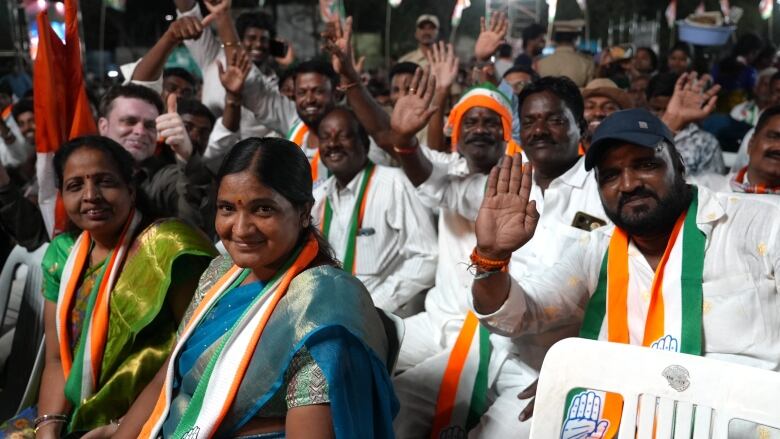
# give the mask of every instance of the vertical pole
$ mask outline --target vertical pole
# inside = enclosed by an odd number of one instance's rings
[[[391,67],[390,52],[391,20],[392,8],[388,0],[386,9],[385,32],[384,39],[386,68],[388,73]]]
[[[101,82],[105,75],[105,64],[104,60],[105,40],[105,33],[106,11],[106,5],[105,1],[101,1],[101,10],[99,32],[99,54],[100,52],[99,61],[99,68],[98,77]]]

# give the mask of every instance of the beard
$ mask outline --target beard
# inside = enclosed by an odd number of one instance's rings
[[[660,198],[656,193],[641,187],[630,193],[620,194],[617,211],[605,208],[606,215],[615,225],[625,231],[630,235],[649,236],[666,232],[672,228],[682,212],[689,207],[693,195],[691,189],[679,173],[673,186],[666,196]],[[624,212],[623,207],[625,203],[638,196],[648,196],[654,198],[657,203],[656,207],[640,212],[632,213]]]

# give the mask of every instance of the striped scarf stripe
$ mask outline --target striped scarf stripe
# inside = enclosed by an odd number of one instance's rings
[[[213,437],[234,401],[251,360],[266,326],[278,303],[286,293],[291,281],[313,261],[320,249],[315,238],[310,237],[305,246],[274,276],[223,338],[205,369],[191,400],[173,434],[174,437]],[[171,358],[176,358],[198,324],[223,295],[240,283],[239,279],[247,274],[247,270],[233,266],[206,294],[187,324],[175,347]],[[140,437],[154,439],[159,434],[170,410],[174,379],[175,361],[169,361],[165,384],[149,419],[144,426]]]
[[[100,367],[107,339],[110,305],[110,294],[119,276],[133,237],[141,221],[141,214],[137,211],[132,211],[126,222],[116,246],[110,255],[99,281],[90,293],[81,339],[75,350],[71,352],[70,333],[68,329],[72,307],[75,300],[80,279],[90,253],[91,239],[89,232],[83,231],[77,239],[66,261],[63,271],[56,309],[56,324],[61,362],[66,381],[78,378],[77,387],[82,401],[93,394],[99,381]],[[71,372],[78,374],[71,378]]]

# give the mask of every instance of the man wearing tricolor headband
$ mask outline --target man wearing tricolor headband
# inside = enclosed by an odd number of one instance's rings
[[[616,226],[596,230],[589,238],[571,247],[553,267],[543,270],[530,269],[518,275],[500,271],[512,256],[530,243],[539,222],[538,207],[530,201],[532,171],[517,155],[492,171],[476,225],[477,276],[472,286],[473,308],[481,323],[500,334],[521,338],[583,315],[582,337],[706,356],[772,370],[780,370],[780,335],[770,329],[780,317],[776,272],[780,267],[780,256],[776,245],[780,228],[778,207],[736,194],[719,194],[685,183],[684,166],[673,142],[674,136],[661,120],[642,108],[616,112],[601,123],[585,158],[585,167],[594,170],[604,210]],[[571,395],[571,406],[599,399],[600,410],[585,420],[578,416],[583,410],[568,410],[564,425],[591,423],[592,429],[586,436],[613,437],[618,428],[622,402],[600,392]]]
[[[436,286],[427,294],[425,312],[406,319],[407,329],[399,360],[399,369],[405,370],[394,380],[402,409],[395,423],[398,437],[405,438],[431,434],[436,437],[445,432],[469,433],[471,437],[528,437],[529,424],[517,427],[517,395],[533,382],[546,349],[555,341],[572,332],[570,328],[558,328],[541,336],[515,340],[488,333],[469,310],[469,290],[473,277],[468,268],[475,240],[473,227],[486,186],[488,170],[508,148],[511,121],[504,97],[490,86],[480,86],[468,91],[453,109],[450,118],[453,140],[459,153],[445,154],[419,149],[412,137],[426,122],[430,90],[422,72],[418,72],[409,94],[398,101],[390,123],[399,136],[396,152],[405,171],[426,205],[440,208],[439,233],[439,263]],[[544,78],[525,87],[519,98],[524,152],[537,167],[532,195],[544,212],[538,236],[531,245],[513,255],[510,271],[523,272],[526,266],[552,266],[567,249],[587,239],[591,228],[606,223],[595,183],[584,168],[584,160],[577,153],[583,125],[583,103],[578,87],[566,78]]]

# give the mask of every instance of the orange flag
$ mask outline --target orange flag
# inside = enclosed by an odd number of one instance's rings
[[[63,231],[66,223],[66,215],[56,189],[53,162],[54,154],[64,142],[78,136],[98,133],[86,93],[81,62],[81,51],[78,31],[77,12],[77,0],[65,0],[65,43],[62,42],[52,29],[46,12],[41,12],[37,18],[39,33],[38,50],[34,65],[33,83],[34,87],[34,111],[36,126],[37,173],[39,185],[39,204],[49,233],[52,237]]]

